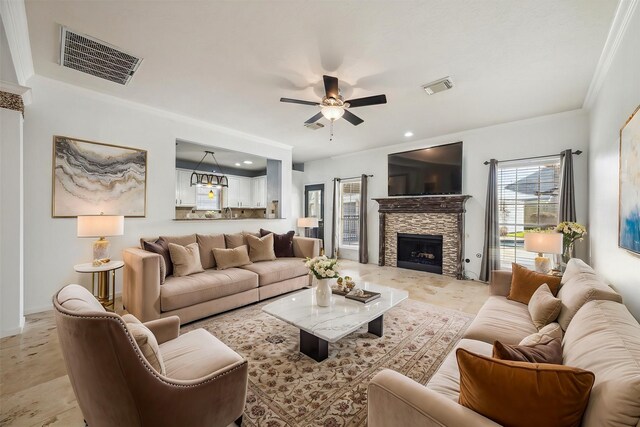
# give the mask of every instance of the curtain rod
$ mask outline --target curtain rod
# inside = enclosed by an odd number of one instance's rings
[[[338,178],[334,178],[334,180],[345,180],[352,179],[361,178],[361,176],[357,176],[353,177]],[[370,175],[366,175],[367,177],[371,177],[375,176],[371,174]]]
[[[538,159],[542,158],[553,157],[557,155],[546,155],[544,156],[538,156],[522,158],[504,160],[498,161],[498,163],[505,162],[518,161],[523,160]],[[577,151],[572,151],[572,154],[577,155],[583,154],[581,150],[575,150]],[[485,160],[484,165],[488,165],[490,162]],[[561,155],[563,154],[558,154]]]

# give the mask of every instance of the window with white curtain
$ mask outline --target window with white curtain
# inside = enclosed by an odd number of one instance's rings
[[[358,248],[359,244],[359,232],[360,226],[359,222],[360,198],[360,179],[355,180],[342,180],[340,183],[340,213],[338,226],[339,230],[340,246],[348,248]]]
[[[544,158],[530,159],[499,163],[497,172],[499,207],[500,255],[502,268],[510,269],[512,261],[527,266],[533,266],[536,253],[524,251],[524,230],[545,229],[557,226],[559,217],[560,161],[559,155]]]

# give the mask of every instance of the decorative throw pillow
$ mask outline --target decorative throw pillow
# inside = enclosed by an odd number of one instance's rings
[[[459,403],[488,418],[501,425],[525,427],[575,427],[579,426],[588,401],[595,377],[593,373],[579,369],[560,365],[541,364],[500,360],[474,354],[459,347],[456,352],[460,375],[460,388]]]
[[[554,339],[547,342],[537,344],[530,346],[525,346],[504,344],[498,341],[494,341],[493,352],[493,357],[497,359],[523,362],[555,364],[561,365],[563,361],[562,356],[562,347],[559,339]]]
[[[156,337],[151,331],[134,316],[130,314],[125,314],[122,318],[125,322],[127,329],[136,342],[144,357],[155,370],[162,375],[166,375],[165,367]]]
[[[554,297],[557,293],[560,285],[560,277],[538,273],[512,262],[512,277],[510,293],[507,298],[511,300],[520,302],[524,304],[528,304],[533,294],[541,285],[547,283]]]
[[[179,277],[201,272],[204,271],[201,264],[198,244],[194,243],[183,246],[178,244],[170,243],[168,244],[173,265],[174,276]]]
[[[274,234],[274,248],[275,254],[277,258],[286,257],[294,257],[293,244],[293,238],[295,234],[295,231],[290,231],[286,233],[282,234],[276,234],[264,229],[260,229],[260,235],[265,236],[269,234]]]
[[[535,345],[541,343],[545,343],[550,341],[554,339],[562,340],[563,336],[563,331],[561,327],[558,323],[554,322],[545,326],[539,330],[539,332],[530,335],[522,339],[522,341],[518,344],[522,346],[524,345],[529,346]]]
[[[263,237],[257,237],[250,235],[246,236],[248,244],[250,260],[253,262],[271,260],[275,260],[276,256],[274,250],[274,241],[273,234],[269,234]]]
[[[204,270],[216,267],[215,259],[212,250],[214,248],[225,248],[225,238],[223,234],[217,234],[205,235],[197,234],[196,237],[199,248],[201,263]]]
[[[159,254],[164,260],[165,266],[165,274],[163,278],[161,274],[162,279],[173,274],[173,266],[171,260],[168,244],[166,241],[159,237],[155,242],[143,241],[142,244],[144,250],[155,253]]]
[[[223,270],[228,268],[237,267],[250,264],[252,263],[248,254],[248,250],[246,245],[243,245],[236,248],[230,249],[223,249],[215,248],[212,250],[215,258],[218,270]]]
[[[528,309],[534,324],[539,329],[556,320],[562,307],[562,301],[559,299],[554,297],[547,284],[543,284],[535,291],[528,304]]]

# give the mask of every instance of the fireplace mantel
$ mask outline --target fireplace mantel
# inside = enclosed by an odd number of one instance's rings
[[[404,232],[422,234],[442,234],[444,238],[444,250],[447,255],[444,260],[443,273],[461,279],[463,278],[464,248],[464,224],[465,202],[472,196],[466,195],[453,195],[451,196],[435,196],[380,198],[373,199],[379,204],[379,265],[397,266],[397,232]]]
[[[434,196],[412,197],[378,198],[374,199],[379,205],[378,211],[384,213],[465,213],[465,202],[472,196],[466,195],[453,195],[451,196]]]

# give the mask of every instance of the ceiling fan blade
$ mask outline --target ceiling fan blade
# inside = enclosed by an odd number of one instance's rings
[[[334,77],[324,75],[323,77],[325,90],[327,98],[339,99],[339,94],[338,79]]]
[[[359,125],[359,124],[363,123],[364,120],[355,115],[347,110],[345,110],[344,113],[343,118],[355,126]]]
[[[305,124],[309,124],[314,123],[319,120],[319,119],[323,117],[322,112],[320,112],[318,113],[306,121],[305,120]]]
[[[349,103],[349,108],[352,108],[365,106],[382,104],[386,104],[387,102],[386,96],[384,94],[382,95],[373,96],[344,101]]]
[[[288,98],[282,98],[281,97],[280,102],[291,103],[299,104],[316,106],[321,105],[317,102],[315,102],[300,100]]]

